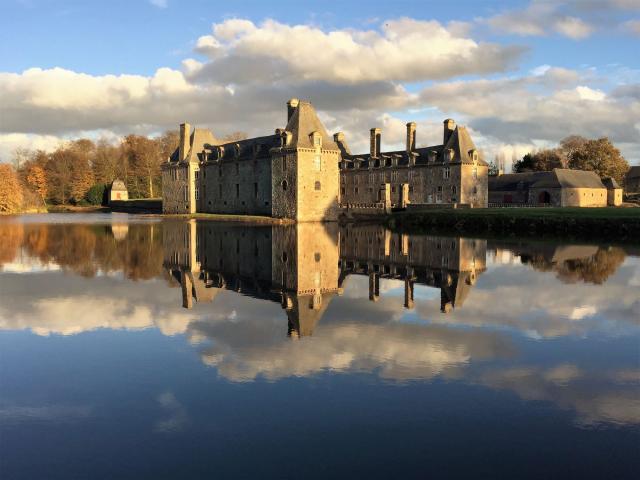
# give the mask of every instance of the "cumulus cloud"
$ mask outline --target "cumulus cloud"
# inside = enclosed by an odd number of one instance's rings
[[[213,25],[212,35],[200,37],[196,45],[196,50],[209,56],[211,60],[196,74],[196,79],[224,83],[251,83],[274,82],[293,79],[300,81],[322,81],[341,84],[366,83],[380,81],[418,81],[448,78],[461,75],[500,72],[509,69],[522,53],[522,48],[477,42],[470,38],[458,35],[461,31],[458,25],[451,31],[436,21],[418,21],[407,17],[382,23],[380,30],[342,30],[326,31],[310,25],[288,25],[270,19],[258,25],[243,19],[231,19]]]
[[[628,32],[636,36],[640,36],[640,20],[629,20],[623,24],[623,29]]]
[[[562,1],[540,0],[532,0],[525,8],[515,9],[503,12],[491,17],[478,19],[478,23],[489,25],[495,32],[523,36],[544,36],[552,34],[558,34],[576,40],[587,38],[597,30],[615,28],[626,12],[640,10],[640,3],[636,0],[566,0]],[[637,27],[635,19],[622,24],[623,30],[637,34]]]
[[[168,0],[148,0],[151,5],[158,8],[163,9],[164,9],[168,7]]]
[[[568,135],[576,133],[590,137],[608,136],[615,142],[637,143],[638,130],[633,128],[640,118],[640,102],[634,97],[638,85],[629,85],[607,93],[580,83],[579,73],[564,69],[550,68],[528,76],[439,83],[424,89],[419,95],[424,104],[434,105],[443,111],[453,115],[461,113],[471,126],[483,134],[507,142],[520,142],[532,144],[541,139],[555,142]]]

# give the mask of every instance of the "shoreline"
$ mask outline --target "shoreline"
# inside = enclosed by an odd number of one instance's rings
[[[419,213],[397,212],[385,217],[384,223],[393,230],[430,231],[439,231],[460,234],[468,234],[502,238],[519,237],[554,238],[594,240],[606,240],[610,242],[640,243],[640,208],[548,208],[526,209],[490,209],[460,210],[442,209]]]

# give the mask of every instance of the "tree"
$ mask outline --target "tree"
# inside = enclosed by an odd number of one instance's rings
[[[610,141],[607,137],[594,140],[588,140],[578,149],[572,155],[569,164],[571,168],[592,171],[596,172],[601,178],[606,177],[614,177],[618,183],[622,183],[624,177],[629,168],[629,165],[620,152]]]
[[[45,172],[48,180],[49,189],[49,198],[56,203],[64,205],[70,198],[71,185],[73,178],[73,167],[74,153],[62,147],[58,147],[50,156],[45,168]]]
[[[528,153],[520,160],[514,163],[512,168],[515,173],[518,173],[534,171],[549,171],[555,168],[563,168],[563,162],[560,152],[556,149],[544,149],[532,153]]]
[[[45,199],[48,193],[46,174],[44,168],[40,164],[32,163],[26,169],[26,182],[29,187],[40,196],[43,203],[45,203]]]
[[[110,183],[118,177],[126,181],[126,164],[123,156],[121,147],[110,143],[104,139],[100,139],[96,145],[95,152],[91,163],[95,180],[98,183]]]
[[[0,164],[0,178],[2,179],[0,182],[0,212],[13,213],[18,212],[21,208],[23,196],[21,186],[17,174],[11,165],[5,164]]]
[[[159,146],[157,142],[146,137],[135,135],[128,135],[123,142],[123,147],[125,152],[125,156],[128,160],[131,175],[129,185],[133,187],[132,189],[135,196],[151,198],[158,192],[161,182],[161,172],[160,168],[162,161]]]
[[[571,135],[566,137],[560,141],[559,149],[563,157],[564,164],[567,168],[573,155],[577,150],[581,149],[588,140],[587,138],[577,135]]]
[[[19,171],[26,162],[31,158],[32,154],[31,150],[27,148],[20,147],[13,150],[13,156],[12,161],[15,171]]]
[[[178,130],[170,130],[165,132],[156,140],[159,144],[159,148],[161,156],[161,159],[164,163],[168,157],[172,155],[174,151],[178,148],[179,144],[179,138],[180,138]]]

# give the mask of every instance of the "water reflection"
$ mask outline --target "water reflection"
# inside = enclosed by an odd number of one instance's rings
[[[167,221],[151,223],[46,224],[11,222],[0,223],[0,289],[6,296],[0,306],[0,329],[9,330],[29,329],[42,336],[57,333],[68,335],[101,328],[138,330],[156,326],[165,335],[182,334],[193,344],[204,364],[215,367],[218,375],[238,383],[263,378],[275,381],[294,376],[311,377],[326,372],[372,374],[385,381],[402,384],[439,378],[513,393],[522,399],[553,402],[559,408],[575,411],[581,424],[610,423],[640,424],[639,384],[640,372],[634,350],[624,340],[637,340],[640,314],[640,264],[634,251],[619,247],[499,241],[432,235],[399,234],[379,226],[301,225],[257,227],[189,221]],[[189,422],[170,392],[157,400],[172,415],[157,427],[159,432],[181,428]]]

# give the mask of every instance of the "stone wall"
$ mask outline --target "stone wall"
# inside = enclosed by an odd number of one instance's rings
[[[622,205],[623,199],[623,190],[619,188],[615,189],[607,189],[607,206],[618,206]]]
[[[602,207],[607,206],[607,192],[606,188],[562,188],[562,195],[561,206],[568,207],[572,206],[581,207]]]
[[[271,174],[272,190],[271,195],[273,208],[272,211],[272,216],[278,218],[295,218],[297,210],[296,192],[297,190],[297,155],[295,150],[285,150],[272,156],[271,165]]]
[[[297,213],[295,219],[302,222],[335,221],[338,217],[339,185],[339,151],[324,150],[320,153],[310,149],[298,149],[297,158]],[[320,162],[316,160],[316,155],[320,155]]]
[[[189,180],[192,174],[189,164],[180,163],[164,166],[162,172],[163,198],[163,213],[172,214],[186,214],[195,212],[195,192],[191,192],[189,188]]]
[[[479,165],[475,167],[471,165],[457,163],[425,165],[369,168],[340,169],[341,204],[374,203],[380,201],[378,192],[380,184],[387,183],[391,184],[391,203],[393,207],[401,207],[402,197],[402,184],[408,184],[409,188],[408,196],[410,203],[427,204],[439,204],[462,203],[469,204],[474,207],[486,207],[488,202],[488,172],[486,166]],[[477,168],[477,178],[472,174]]]
[[[210,213],[260,215],[272,215],[272,205],[271,160],[267,158],[259,158],[252,160],[235,160],[203,163],[201,171],[199,211]]]

